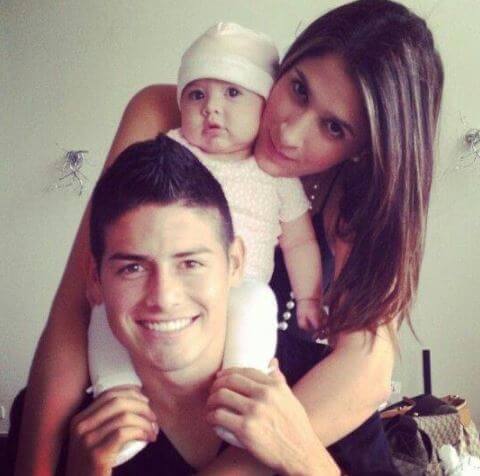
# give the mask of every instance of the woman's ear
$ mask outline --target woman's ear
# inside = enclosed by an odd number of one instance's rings
[[[87,298],[91,306],[99,305],[103,303],[103,295],[101,286],[100,281],[99,270],[96,262],[90,253],[88,265],[88,271],[86,287],[86,292]]]
[[[236,286],[243,280],[244,274],[245,248],[243,240],[237,235],[229,248],[228,254],[230,271],[230,286]]]

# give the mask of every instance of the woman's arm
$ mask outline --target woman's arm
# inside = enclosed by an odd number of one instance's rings
[[[300,476],[329,475],[341,474],[339,469],[331,456],[319,440],[302,405],[292,392],[278,366],[276,358],[271,365],[272,370],[268,375],[255,369],[231,368],[219,372],[213,385],[207,405],[207,419],[213,425],[218,425],[232,432],[252,455],[271,469],[275,474]],[[243,467],[241,473],[237,472],[236,468],[231,466],[229,474],[246,474]],[[260,474],[255,469],[248,474]]]
[[[86,353],[87,346],[86,342],[87,328],[90,309],[86,297],[86,279],[89,250],[88,235],[89,206],[88,205],[78,231],[61,281],[52,305],[48,321],[39,342],[29,376],[15,475],[52,475],[55,469],[59,449],[71,415],[81,402],[88,380]],[[176,100],[176,86],[149,86],[139,92],[129,103],[124,113],[105,164],[107,168],[119,153],[132,143],[155,137],[158,133],[179,125],[179,115]]]
[[[335,350],[326,358],[306,374],[294,387],[294,392],[304,406],[315,430],[322,443],[328,446],[345,436],[355,429],[377,410],[381,403],[387,400],[390,394],[390,384],[394,358],[394,348],[389,331],[384,325],[374,338],[366,332],[360,331],[340,336]]]
[[[293,392],[305,409],[312,426],[321,442],[327,447],[353,431],[375,412],[381,403],[388,399],[395,352],[393,324],[379,327],[376,337],[364,331],[348,333],[339,336],[336,347],[331,354],[315,366],[294,385]],[[231,447],[224,452],[208,467],[201,474],[206,476],[228,474],[234,464],[235,476],[260,475],[273,475],[272,471],[261,464],[245,451]],[[334,249],[336,266],[335,275],[338,276],[348,257],[351,245],[342,241],[337,241]]]
[[[394,357],[394,347],[388,327],[383,325],[378,331],[377,335],[374,339],[364,332],[356,332],[340,336],[335,350],[327,357],[309,371],[293,388],[293,392],[305,409],[314,430],[322,444],[327,447],[353,431],[375,412],[380,404],[387,400],[390,392],[390,383]],[[231,447],[225,451],[207,468],[200,473],[205,476],[226,475],[234,468],[236,476],[273,475],[273,471],[260,463],[250,454],[237,448]]]

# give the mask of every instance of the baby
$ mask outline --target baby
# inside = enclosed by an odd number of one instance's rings
[[[190,149],[222,185],[232,214],[235,233],[243,239],[246,253],[245,278],[240,286],[232,290],[229,301],[228,324],[223,367],[251,367],[266,371],[275,351],[277,306],[274,294],[268,284],[273,271],[275,246],[280,243],[296,302],[299,327],[314,329],[319,326],[322,314],[321,259],[309,214],[309,204],[299,179],[272,177],[259,168],[252,153],[266,99],[274,82],[279,61],[277,49],[268,37],[231,23],[219,23],[197,39],[183,55],[178,75],[177,95],[181,113],[181,127],[168,133],[170,137]],[[113,386],[125,384],[140,384],[126,352],[115,339],[108,326],[103,305],[93,309],[89,335],[89,365],[94,396]],[[126,446],[116,464],[126,461],[146,443],[134,442]],[[219,427],[217,433],[230,443],[239,445],[235,437]],[[161,332],[177,332],[182,329],[167,322]]]

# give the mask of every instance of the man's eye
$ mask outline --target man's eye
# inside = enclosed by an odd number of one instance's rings
[[[185,260],[181,262],[181,267],[184,269],[188,270],[192,270],[197,269],[203,267],[203,264],[196,260]]]
[[[204,93],[200,90],[193,90],[188,93],[188,98],[192,100],[200,100],[204,98]]]
[[[143,266],[138,263],[132,263],[120,268],[119,273],[120,274],[124,276],[133,276],[138,275],[138,274],[143,272],[145,269]]]
[[[343,128],[341,124],[334,120],[325,120],[324,122],[324,126],[326,129],[328,135],[334,138],[343,138],[344,136],[344,132]]]
[[[240,95],[240,90],[234,87],[228,87],[227,90],[227,95],[230,97],[235,97],[239,95]]]
[[[293,79],[291,83],[291,87],[294,94],[301,102],[307,102],[308,98],[308,93],[307,89],[303,83],[303,82],[297,79]]]

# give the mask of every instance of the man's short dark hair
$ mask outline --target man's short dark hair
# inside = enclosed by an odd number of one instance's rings
[[[90,222],[90,244],[92,253],[99,270],[105,249],[105,228],[126,213],[142,205],[151,204],[168,205],[179,203],[184,206],[217,210],[220,216],[219,225],[220,236],[226,249],[233,241],[234,235],[232,221],[227,201],[221,186],[213,176],[188,149],[161,133],[156,139],[133,144],[123,151],[112,165],[99,180],[93,192]]]

